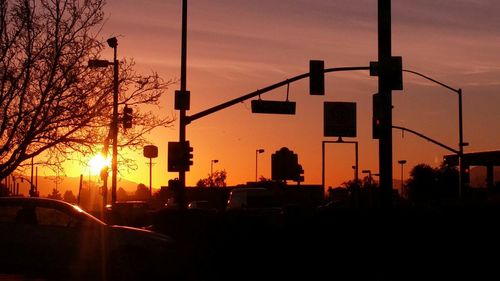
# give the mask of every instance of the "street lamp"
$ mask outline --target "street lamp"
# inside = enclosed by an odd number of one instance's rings
[[[372,175],[371,170],[362,170],[362,173],[367,174],[368,174],[368,180],[371,185],[372,181]]]
[[[401,193],[401,197],[403,194],[403,190],[404,186],[403,181],[403,174],[404,164],[408,163],[407,162],[406,160],[399,160],[398,162],[401,166],[401,189],[400,187]]]
[[[468,143],[463,141],[463,127],[462,104],[462,88],[456,89],[436,80],[429,77],[425,75],[415,71],[403,69],[404,72],[412,73],[437,84],[451,91],[456,93],[458,96],[458,110],[459,140],[459,149],[458,153],[459,167],[459,198],[461,198],[463,182],[462,183],[463,178],[462,174],[464,170],[463,159],[464,147],[469,145]]]
[[[258,178],[258,154],[260,154],[264,152],[266,150],[262,149],[257,149],[256,152],[256,161],[255,176],[255,182],[257,182]]]
[[[116,201],[117,170],[117,151],[118,129],[118,91],[119,87],[118,74],[118,68],[119,64],[117,58],[117,45],[118,45],[116,37],[112,37],[107,40],[107,43],[109,47],[113,48],[114,52],[114,58],[113,62],[105,60],[89,60],[87,65],[91,68],[105,67],[113,65],[114,74],[113,85],[113,105],[112,122],[110,128],[111,131],[112,145],[112,202],[113,205]],[[105,155],[107,156],[108,145],[109,140],[105,140]]]
[[[213,160],[211,160],[211,165],[210,180],[210,184],[212,188],[214,184],[213,179],[213,164],[215,164],[219,162],[219,160],[215,159]]]

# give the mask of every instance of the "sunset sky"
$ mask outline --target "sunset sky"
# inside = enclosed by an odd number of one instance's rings
[[[285,79],[307,72],[310,58],[324,60],[326,67],[368,66],[369,62],[377,60],[377,1],[270,0],[262,1],[232,0],[189,0],[188,17],[188,50],[187,89],[191,91],[191,106],[190,115]],[[359,170],[369,169],[374,173],[378,173],[378,144],[371,137],[372,96],[377,90],[377,78],[369,76],[367,71],[326,74],[326,96],[309,96],[307,78],[290,85],[290,100],[297,102],[297,115],[291,116],[251,114],[250,100],[195,121],[187,127],[187,137],[194,149],[194,165],[187,174],[187,184],[192,185],[210,173],[211,159],[217,159],[214,170],[225,169],[228,174],[227,183],[232,185],[255,180],[255,149],[266,149],[259,157],[259,176],[271,177],[271,154],[285,146],[298,154],[307,184],[321,184],[321,141],[336,139],[323,137],[323,101],[348,101],[357,103],[357,139],[359,143]],[[471,143],[464,152],[496,150],[500,148],[500,16],[500,6],[497,0],[457,0],[451,1],[419,0],[399,0],[392,3],[392,29],[393,55],[403,56],[403,68],[420,72],[455,88],[463,88],[464,141]],[[165,79],[180,77],[181,0],[108,0],[105,11],[109,18],[100,34],[103,40],[113,36],[118,38],[118,57],[133,57],[140,72],[156,71]],[[404,91],[393,92],[393,124],[413,129],[458,150],[458,101],[457,94],[414,75],[404,73]],[[410,134],[394,130],[393,157],[395,179],[400,177],[400,165],[396,162],[401,159],[409,161],[405,167],[405,178],[410,168],[422,162],[436,167],[448,151]],[[327,145],[326,186],[337,185],[353,178],[354,145]],[[172,128],[159,128],[147,137],[151,143],[159,147],[159,155],[153,168],[153,187],[164,185],[178,173],[167,173],[167,142],[178,140],[178,120]],[[140,150],[135,156],[138,170],[123,173],[123,177],[138,182],[149,183],[148,161]],[[157,113],[164,116],[176,116],[173,94],[181,85],[174,85],[165,94]],[[286,87],[263,95],[261,99],[285,101]],[[69,177],[88,172],[87,167],[68,168]],[[112,59],[112,50],[106,50],[102,57]]]

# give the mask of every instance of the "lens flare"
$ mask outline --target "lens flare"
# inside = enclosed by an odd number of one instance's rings
[[[98,154],[91,158],[89,162],[90,170],[93,175],[98,175],[105,166],[110,167],[111,165],[111,161],[109,157],[107,158],[103,158],[105,157],[101,154]]]

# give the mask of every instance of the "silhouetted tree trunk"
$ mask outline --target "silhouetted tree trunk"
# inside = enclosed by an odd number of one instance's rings
[[[100,148],[95,144],[102,144],[108,135],[112,109],[113,73],[112,67],[91,70],[87,65],[88,60],[99,58],[102,50],[106,48],[97,37],[103,23],[103,0],[48,0],[0,0],[0,179],[26,164],[26,160],[36,157],[35,164],[45,164],[57,168],[73,151],[85,154],[94,153]],[[137,106],[143,104],[158,105],[160,94],[175,81],[164,81],[155,73],[145,76],[136,73],[133,69],[134,64],[132,60],[122,60],[120,64],[120,109],[125,103],[134,108],[134,127],[124,133],[121,129],[119,145],[138,148],[145,143],[143,135],[158,126],[169,126],[174,119],[167,117],[160,118],[149,112],[137,112]]]

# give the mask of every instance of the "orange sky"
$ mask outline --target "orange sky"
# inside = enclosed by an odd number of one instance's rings
[[[377,25],[376,0],[340,1],[302,0],[284,1],[276,0],[256,1],[234,0],[215,1],[199,0],[189,2],[187,87],[191,92],[191,109],[187,114],[193,114],[231,99],[308,71],[308,60],[323,59],[327,67],[352,66],[366,66],[377,59]],[[255,180],[255,149],[263,148],[266,152],[259,155],[259,175],[271,177],[271,154],[285,146],[296,152],[305,171],[305,181],[309,184],[321,184],[321,141],[335,139],[323,137],[323,101],[349,101],[357,103],[359,154],[359,168],[378,172],[378,144],[371,137],[372,94],[377,91],[377,80],[366,72],[326,74],[326,96],[309,96],[307,79],[290,85],[290,100],[297,101],[297,114],[293,116],[251,114],[249,101],[195,121],[187,127],[187,138],[194,148],[194,164],[187,176],[187,184],[192,185],[210,172],[210,159],[220,160],[213,169],[226,169],[230,185]],[[393,2],[393,55],[403,56],[403,67],[426,74],[453,87],[464,89],[464,140],[470,143],[465,152],[499,150],[500,90],[500,6],[496,0],[423,1],[399,0]],[[103,40],[116,35],[119,41],[118,57],[134,57],[141,72],[156,71],[166,79],[180,76],[180,27],[181,1],[146,0],[140,1],[109,0],[104,12],[110,16],[101,34]],[[457,94],[415,76],[404,74],[404,91],[394,91],[393,124],[413,129],[455,148],[458,144],[458,103]],[[405,178],[410,167],[420,163],[436,166],[448,151],[406,132],[403,139],[399,131],[394,131],[393,157],[395,179],[400,175],[399,159],[406,159]],[[336,185],[353,178],[354,147],[349,145],[328,145],[327,150],[326,185]],[[177,177],[177,173],[167,173],[167,141],[178,141],[178,121],[173,128],[156,130],[147,138],[160,149],[153,170],[153,186],[167,185],[169,179]],[[123,177],[139,182],[149,183],[147,160],[140,150],[136,156],[138,170],[124,173]],[[178,115],[173,108],[173,91],[179,89],[177,84],[165,93],[159,115]],[[262,96],[263,99],[285,100],[286,88],[282,88]],[[67,170],[70,176],[89,172],[84,166]],[[113,57],[110,49],[102,57]]]

